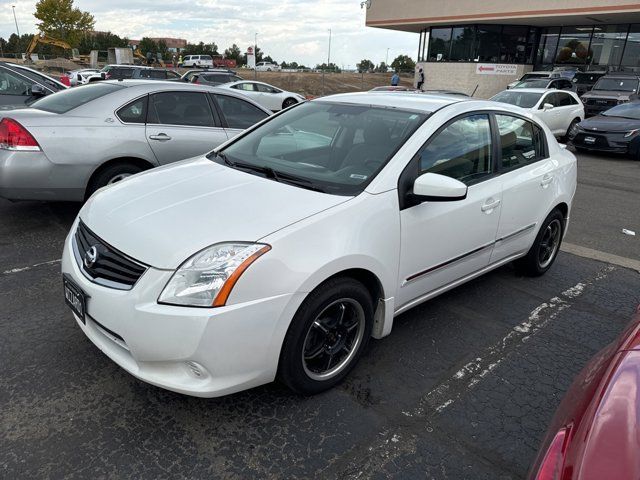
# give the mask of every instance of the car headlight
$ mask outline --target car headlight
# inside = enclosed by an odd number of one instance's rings
[[[636,134],[640,129],[634,129],[625,133],[624,138],[628,138]]]
[[[187,306],[206,307],[216,307],[225,305],[229,295],[235,284],[245,270],[258,258],[271,249],[270,245],[244,242],[231,242],[213,245],[197,253],[184,262],[176,271],[162,292],[158,300],[159,303]]]

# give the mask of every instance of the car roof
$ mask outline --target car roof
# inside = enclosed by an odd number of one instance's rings
[[[434,94],[428,94],[417,92],[357,92],[355,93],[349,93],[339,94],[318,98],[312,101],[365,105],[383,107],[389,107],[410,110],[416,110],[426,112],[432,112],[448,105],[469,100],[463,97],[457,96]]]

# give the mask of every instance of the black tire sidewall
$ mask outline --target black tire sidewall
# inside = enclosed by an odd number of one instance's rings
[[[95,177],[88,189],[88,197],[97,190],[107,185],[113,177],[123,174],[129,174],[133,175],[141,172],[144,169],[139,166],[132,164],[118,164],[106,168]]]
[[[329,280],[311,292],[303,302],[294,316],[286,335],[281,352],[278,370],[278,378],[291,389],[298,393],[305,394],[315,394],[333,387],[343,380],[357,363],[359,358],[366,347],[370,338],[373,325],[373,302],[367,289],[362,283],[350,278],[337,278]],[[307,332],[318,314],[330,303],[341,298],[350,298],[356,301],[362,306],[365,317],[365,329],[362,340],[356,353],[349,364],[337,375],[327,380],[321,381],[312,379],[306,374],[302,361],[302,353]]]
[[[540,228],[532,246],[527,254],[522,260],[521,265],[523,268],[525,274],[536,276],[544,275],[554,264],[561,247],[565,228],[565,220],[563,215],[558,209],[554,209],[545,219]],[[539,261],[539,252],[543,235],[550,223],[555,220],[559,220],[561,225],[560,240],[552,261],[546,267],[542,268]]]
[[[297,103],[297,101],[291,98],[286,98],[283,103],[282,108],[285,109]]]

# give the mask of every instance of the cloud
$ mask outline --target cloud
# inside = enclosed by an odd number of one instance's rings
[[[75,0],[76,6],[93,14],[96,20],[96,30],[109,30],[121,36],[138,39],[144,36],[161,36],[185,38],[191,42],[214,42],[223,50],[235,42],[243,51],[254,42],[254,34],[258,33],[258,46],[278,61],[294,61],[312,66],[326,61],[329,44],[329,29],[331,29],[331,61],[339,65],[352,67],[363,58],[371,59],[375,64],[385,60],[389,48],[389,61],[399,54],[417,55],[418,35],[364,27],[365,13],[359,6],[359,0],[233,0],[197,0],[189,2],[146,0]],[[32,33],[36,31],[33,0],[16,0],[16,13],[21,33]],[[6,38],[16,31],[10,5],[6,2],[0,6],[0,35]]]

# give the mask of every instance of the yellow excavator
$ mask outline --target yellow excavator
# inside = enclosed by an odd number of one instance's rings
[[[147,65],[147,60],[146,56],[141,53],[139,49],[134,49],[133,51],[133,55],[140,60],[141,64],[143,65]],[[156,57],[153,57],[152,60],[153,61],[153,65],[159,64],[160,66],[164,68],[165,66],[165,62],[161,59],[157,61]]]
[[[34,35],[27,49],[26,53],[25,62],[31,63],[31,55],[35,50],[39,44],[56,46],[71,51],[72,60],[80,60],[78,49],[73,48],[66,42],[62,40],[57,39],[46,34],[42,32]]]

